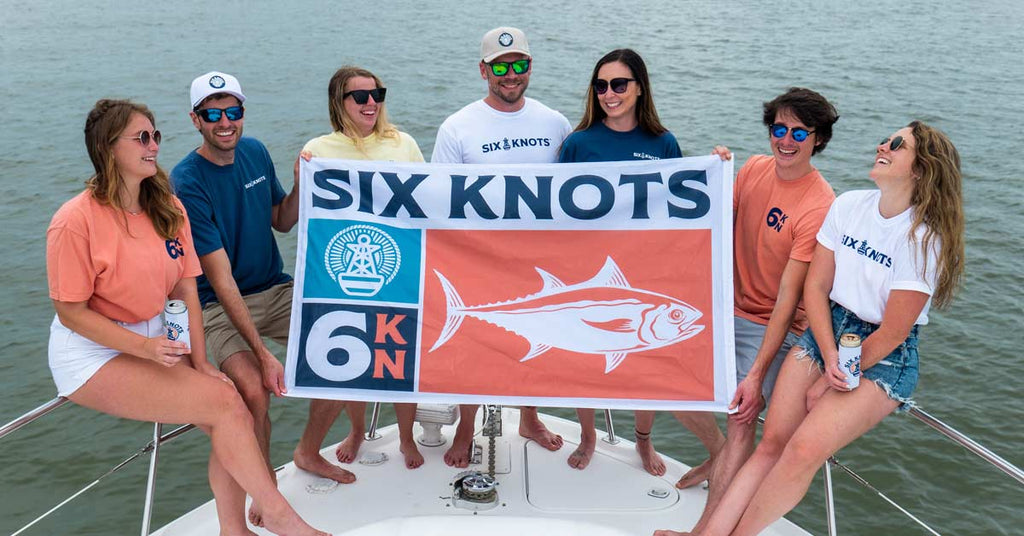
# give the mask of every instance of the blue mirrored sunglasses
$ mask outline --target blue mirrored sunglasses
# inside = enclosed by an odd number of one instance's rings
[[[224,109],[212,108],[208,108],[195,110],[195,113],[206,122],[211,123],[217,122],[221,119],[222,115],[226,115],[229,121],[236,121],[242,119],[244,114],[244,108],[241,106],[233,106]]]
[[[772,136],[780,139],[785,137],[787,132],[792,132],[792,136],[793,140],[799,143],[805,141],[809,135],[815,133],[806,129],[798,127],[791,128],[785,125],[779,124],[772,124],[768,127]]]

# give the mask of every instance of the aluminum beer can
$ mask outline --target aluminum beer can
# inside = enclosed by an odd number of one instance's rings
[[[861,371],[861,339],[859,335],[851,333],[841,335],[839,343],[839,363],[840,369],[846,374],[846,382],[851,390],[859,386]]]
[[[168,339],[174,341],[182,341],[191,349],[188,313],[187,306],[183,300],[170,300],[166,302],[164,312],[164,324]]]

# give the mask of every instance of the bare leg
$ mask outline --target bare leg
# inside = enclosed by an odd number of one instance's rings
[[[245,516],[239,514],[244,512],[246,494],[222,466],[216,456],[211,452],[208,465],[208,476],[215,498],[215,505],[220,526],[220,536],[256,536],[248,527],[245,521]],[[253,513],[256,509],[254,503],[249,513],[251,523],[258,526],[252,519]]]
[[[293,459],[297,467],[322,477],[330,479],[342,484],[353,483],[357,477],[352,473],[333,464],[320,454],[320,449],[331,427],[344,407],[349,403],[343,401],[311,399],[309,407],[309,416],[306,426],[300,439],[293,452]]]
[[[683,475],[676,484],[676,488],[683,489],[691,487],[709,478],[715,459],[727,441],[720,430],[713,414],[706,412],[680,412],[673,412],[674,416],[702,442],[709,454],[709,458]]]
[[[730,418],[727,422],[726,443],[715,458],[711,468],[707,501],[701,517],[691,531],[698,533],[703,530],[737,473],[750,457],[754,449],[756,423],[744,424]]]
[[[343,463],[351,463],[357,459],[359,450],[364,439],[365,429],[365,418],[366,402],[346,402],[346,412],[349,417],[351,425],[349,434],[339,445],[336,450],[336,456],[338,460]]]
[[[270,462],[269,451],[271,424],[269,417],[269,392],[263,385],[260,367],[254,354],[248,351],[234,353],[222,363],[221,369],[234,383],[252,416],[256,438],[271,476],[276,481],[276,475]],[[256,526],[263,526],[258,503],[254,501],[249,509],[248,516],[249,522]],[[230,492],[225,488],[226,497],[239,493],[244,504],[245,495],[239,488]],[[215,478],[213,465],[210,466],[211,478]],[[231,533],[222,527],[222,533]],[[233,483],[233,479],[228,480]]]
[[[213,452],[226,472],[261,505],[264,523],[271,532],[299,536],[325,535],[306,524],[291,507],[276,488],[254,434],[252,417],[235,388],[219,379],[196,371],[184,364],[168,368],[146,360],[122,354],[107,363],[83,386],[69,397],[78,404],[123,418],[172,423],[191,422],[209,431]],[[232,515],[243,516],[243,511]]]
[[[661,476],[665,474],[666,468],[664,461],[654,448],[650,437],[654,422],[655,416],[655,411],[635,411],[635,433],[636,439],[635,448],[640,456],[644,469],[649,473],[656,476]]]
[[[821,375],[817,368],[795,359],[794,354],[802,349],[795,347],[786,357],[779,375],[768,412],[763,438],[748,461],[743,465],[729,485],[716,508],[706,520],[704,535],[726,535],[730,534],[765,477],[776,463],[785,446],[806,416],[806,391]]]
[[[546,449],[553,451],[560,449],[563,443],[562,437],[549,431],[539,418],[536,407],[528,406],[524,406],[520,408],[520,417],[519,434],[523,437],[533,440]]]
[[[456,433],[451,446],[444,456],[444,460],[447,465],[459,468],[463,468],[468,467],[470,460],[470,455],[469,451],[475,430],[475,419],[478,405],[459,405],[460,417],[457,427]]]
[[[414,403],[395,403],[394,405],[398,423],[400,442],[400,450],[404,456],[406,468],[413,469],[420,467],[424,463],[424,459],[419,450],[413,436],[413,427],[417,405]]]
[[[587,408],[579,408],[576,410],[581,430],[580,443],[578,447],[568,458],[567,462],[569,466],[581,470],[586,468],[589,464],[595,451],[596,441],[595,410]]]
[[[897,402],[889,398],[882,389],[868,380],[851,392],[827,391],[804,420],[785,447],[780,458],[758,488],[732,534],[754,535],[791,510],[806,493],[815,473],[829,456],[871,429],[898,406]]]

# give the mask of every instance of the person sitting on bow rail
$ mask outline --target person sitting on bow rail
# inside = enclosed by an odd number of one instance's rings
[[[868,431],[893,411],[909,411],[919,372],[918,327],[927,324],[931,303],[939,307],[949,304],[962,277],[964,262],[964,221],[960,160],[957,150],[944,133],[918,120],[890,135],[876,147],[874,163],[869,174],[879,189],[845,192],[834,201],[817,236],[817,245],[806,280],[804,295],[810,326],[784,360],[761,442],[731,484],[707,523],[693,534],[708,535],[755,535],[791,510],[803,498],[817,470],[834,453]],[[859,369],[849,376],[839,364],[839,339],[852,337],[859,341]]]
[[[772,154],[752,156],[739,171],[733,188],[734,248],[734,330],[738,386],[730,407],[738,410],[727,417],[727,439],[724,447],[710,465],[702,464],[681,477],[675,486],[682,488],[693,486],[706,479],[709,483],[708,499],[695,529],[702,528],[716,508],[734,476],[753,451],[758,415],[772,399],[778,373],[784,357],[806,328],[807,322],[801,299],[804,282],[815,247],[815,237],[835,196],[831,187],[811,162],[813,156],[823,151],[831,139],[833,125],[839,119],[835,107],[819,93],[805,88],[792,88],[763,105],[763,117]],[[682,422],[706,421],[709,425],[715,422],[713,414],[705,412],[675,412]]]
[[[269,454],[271,427],[269,416],[270,392],[280,397],[285,393],[283,365],[264,343],[263,336],[286,345],[289,331],[293,288],[293,278],[283,271],[283,261],[272,231],[288,232],[298,220],[299,181],[286,196],[266,147],[255,138],[243,137],[245,95],[236,77],[216,70],[195,78],[190,86],[190,118],[203,143],[183,158],[171,171],[171,184],[187,210],[192,222],[195,245],[204,274],[197,281],[210,358],[234,382],[253,417],[258,440],[267,468],[272,470]],[[355,475],[329,462],[320,453],[320,441],[344,406],[343,402],[331,400],[310,400],[308,422],[293,455],[297,467],[343,484],[355,482]],[[349,437],[362,438],[362,410],[350,415],[353,423]],[[253,524],[260,525],[260,503],[255,500],[248,516]]]
[[[277,489],[254,434],[253,419],[230,379],[206,361],[205,339],[195,277],[201,273],[184,207],[172,194],[166,173],[156,164],[161,137],[149,108],[129,101],[103,99],[98,101],[85,122],[85,142],[95,173],[86,183],[86,189],[63,205],[54,216],[47,231],[47,269],[49,292],[56,310],[49,341],[49,363],[59,394],[80,405],[122,418],[169,423],[193,423],[209,434],[212,450],[209,461],[209,474],[222,535],[253,535],[245,523],[244,500],[246,491],[261,505],[264,525],[275,534],[324,535],[304,522]],[[187,303],[191,345],[169,340],[160,315],[168,298]]]

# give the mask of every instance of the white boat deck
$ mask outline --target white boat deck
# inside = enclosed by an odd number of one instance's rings
[[[707,494],[701,487],[678,491],[673,484],[689,467],[666,456],[667,472],[663,478],[645,473],[632,442],[622,439],[616,446],[599,439],[596,453],[587,470],[579,471],[568,466],[565,459],[576,448],[580,430],[576,423],[548,415],[540,415],[550,429],[563,437],[566,443],[558,452],[550,452],[518,435],[518,410],[504,409],[503,414],[503,435],[496,440],[495,473],[499,500],[493,508],[477,511],[463,508],[453,498],[453,481],[467,470],[487,471],[487,438],[477,434],[476,441],[483,448],[483,461],[466,469],[449,468],[442,459],[454,433],[454,425],[441,429],[447,443],[437,447],[419,447],[426,461],[422,468],[406,470],[399,448],[397,427],[392,425],[379,430],[380,439],[364,442],[358,462],[345,466],[359,477],[354,484],[338,485],[305,472],[289,464],[278,472],[279,487],[297,511],[313,526],[337,535],[356,536],[402,535],[447,536],[486,534],[493,536],[530,534],[647,535],[659,528],[688,529],[698,520]],[[154,533],[161,536],[207,535],[219,533],[212,500]],[[783,519],[762,534],[783,536],[810,534]],[[379,465],[364,464],[383,453],[388,459]],[[326,458],[333,459],[334,445],[324,450]],[[270,534],[255,528],[257,534]]]

